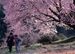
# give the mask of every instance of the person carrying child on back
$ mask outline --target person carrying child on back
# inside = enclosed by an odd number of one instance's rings
[[[21,50],[20,46],[22,43],[22,41],[20,37],[17,36],[19,35],[15,35],[15,41],[16,45],[15,43],[16,50],[18,53],[18,47],[20,52]]]

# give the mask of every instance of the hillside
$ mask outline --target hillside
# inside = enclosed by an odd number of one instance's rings
[[[55,44],[62,43],[67,43],[75,41],[75,36],[74,36],[72,37],[71,37],[59,42],[55,42]]]

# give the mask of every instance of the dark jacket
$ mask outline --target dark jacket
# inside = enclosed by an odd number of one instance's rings
[[[7,42],[6,40],[8,46],[13,46],[14,45],[14,41],[12,40],[14,40],[14,36],[10,37],[9,35],[7,38]],[[10,39],[10,40],[9,41],[9,39]]]

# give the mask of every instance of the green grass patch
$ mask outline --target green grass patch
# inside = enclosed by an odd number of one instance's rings
[[[67,38],[62,41],[68,40],[74,38],[75,38],[75,36],[74,36]]]
[[[59,41],[53,41],[55,42],[59,42],[63,40],[57,40]]]
[[[40,46],[40,43],[35,43],[37,44],[30,45],[33,46]]]
[[[70,39],[75,38],[75,36],[73,36],[62,40],[54,41],[55,42],[60,42],[65,41]]]
[[[35,47],[31,48],[32,47],[28,47],[26,48],[20,52],[24,52],[36,50],[36,48]]]

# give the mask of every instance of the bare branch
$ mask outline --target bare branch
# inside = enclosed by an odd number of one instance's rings
[[[44,22],[49,22],[51,21],[46,21],[35,16],[32,16],[39,20],[43,21]]]
[[[39,18],[35,16],[32,16],[39,20],[44,21],[42,22],[47,22],[56,21],[54,20],[44,20]],[[57,22],[58,22],[58,21],[57,20]]]
[[[55,19],[56,18],[52,16],[44,13],[41,13],[47,17],[49,17],[56,21],[57,22],[61,22],[59,20]]]
[[[61,9],[62,7],[61,0],[59,0],[59,5]]]
[[[61,0],[59,0],[59,5],[57,4],[55,0],[54,1],[54,5],[59,13],[60,13],[60,12],[62,8]]]
[[[50,8],[49,9],[50,11],[60,19],[61,19],[60,16],[61,15],[59,15],[54,11]]]

